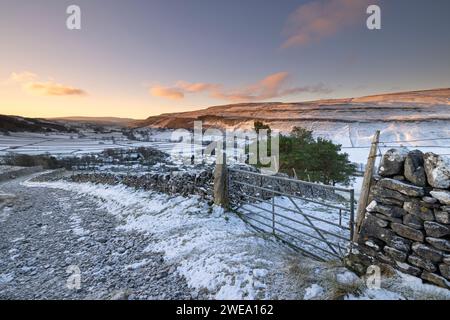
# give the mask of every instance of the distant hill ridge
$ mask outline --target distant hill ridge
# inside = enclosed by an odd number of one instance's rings
[[[260,120],[280,126],[287,127],[304,122],[342,122],[346,123],[369,122],[385,122],[450,121],[450,88],[437,89],[381,94],[356,98],[328,99],[314,101],[287,103],[276,102],[242,103],[214,106],[199,110],[176,113],[167,113],[141,120],[113,117],[93,117],[77,116],[42,119],[36,119],[14,116],[0,115],[0,131],[26,131],[37,132],[60,131],[73,131],[72,127],[79,125],[115,126],[133,128],[151,127],[156,128],[193,128],[193,122],[200,119],[205,127],[242,127],[249,126],[254,120]]]
[[[256,103],[243,103],[215,106],[200,110],[178,113],[164,114],[150,117],[145,120],[135,122],[134,126],[145,127],[168,128],[192,128],[195,120],[202,120],[204,126],[221,127],[235,127],[247,122],[258,120],[269,122],[301,122],[305,121],[342,122],[352,123],[357,122],[385,122],[402,121],[406,122],[417,121],[450,120],[450,88],[382,94],[356,98],[332,99],[293,103],[270,102]]]
[[[40,132],[38,133],[47,132],[76,132],[73,128],[66,127],[65,125],[43,119],[29,118],[17,116],[0,115],[0,132]]]

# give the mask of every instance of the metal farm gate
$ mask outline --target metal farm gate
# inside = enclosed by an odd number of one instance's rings
[[[321,260],[341,259],[351,248],[351,241],[354,230],[354,190],[308,182],[277,176],[271,176],[249,171],[229,168],[228,173],[229,194],[230,206],[244,220],[257,230],[272,234],[284,242],[308,255]]]

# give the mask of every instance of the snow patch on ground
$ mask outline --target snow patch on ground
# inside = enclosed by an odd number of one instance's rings
[[[307,288],[304,296],[304,300],[309,300],[320,297],[321,296],[324,294],[324,289],[320,286],[316,284],[312,284],[311,286]]]
[[[0,285],[2,285],[6,284],[10,282],[14,279],[14,275],[11,273],[2,273],[4,274],[0,274]]]

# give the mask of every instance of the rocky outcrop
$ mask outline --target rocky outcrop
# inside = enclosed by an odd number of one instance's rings
[[[426,186],[427,182],[424,165],[423,153],[419,150],[415,150],[408,153],[405,160],[404,167],[404,175],[407,180],[417,186],[421,186],[422,187]]]
[[[426,281],[445,288],[449,288],[450,248],[450,164],[449,158],[428,153],[424,155],[419,151],[406,152],[405,149],[392,149],[385,154],[379,171],[380,176],[375,178],[371,188],[370,199],[359,235],[358,246],[363,255],[372,260],[391,265],[401,271],[421,278]]]
[[[382,158],[381,163],[379,170],[380,176],[389,176],[402,175],[404,167],[405,159],[408,153],[407,149],[391,149],[386,152]]]
[[[435,188],[447,189],[450,188],[450,158],[443,156],[437,155],[433,153],[426,153],[424,156],[425,167],[427,179],[429,184],[430,185]]]

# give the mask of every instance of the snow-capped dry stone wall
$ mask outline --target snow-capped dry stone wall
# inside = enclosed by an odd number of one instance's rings
[[[203,198],[208,200],[212,199],[212,169],[205,169],[204,171],[198,172],[177,171],[165,173],[150,173],[143,175],[133,175],[110,173],[78,173],[71,175],[69,179],[74,182],[85,182],[114,185],[121,184],[138,189],[158,191],[168,194],[174,194],[186,196],[189,195],[198,195]]]
[[[27,175],[38,172],[43,170],[42,167],[36,166],[38,167],[16,167],[4,166],[3,170],[1,171],[0,172],[0,182],[1,182],[14,179],[18,177]]]
[[[191,170],[151,172],[144,174],[136,174],[78,171],[70,175],[69,180],[82,183],[86,182],[113,185],[121,184],[139,189],[156,191],[168,194],[175,194],[184,196],[193,195],[199,195],[200,197],[209,201],[213,201],[213,190],[214,180],[213,178],[214,166],[206,166],[201,169]],[[272,191],[262,191],[256,187],[265,187],[280,192],[285,192],[300,195],[311,198],[321,198],[329,200],[342,200],[340,195],[327,188],[323,188],[319,185],[315,186],[289,183],[281,180],[274,184],[270,177],[262,179],[258,176],[244,173],[239,173],[232,171],[228,171],[232,181],[229,186],[229,200],[236,204],[240,204],[253,201],[248,196],[260,197],[267,200],[273,197]],[[239,166],[235,168],[245,171],[259,173],[259,170],[250,166]],[[235,181],[244,181],[251,187],[245,187],[234,182]]]
[[[373,260],[388,264],[401,271],[421,278],[426,281],[445,288],[450,288],[450,158],[430,153],[424,154],[419,150],[409,151],[403,148],[388,150],[382,158],[378,174],[373,181],[364,219],[361,226],[358,243],[359,251]]]

